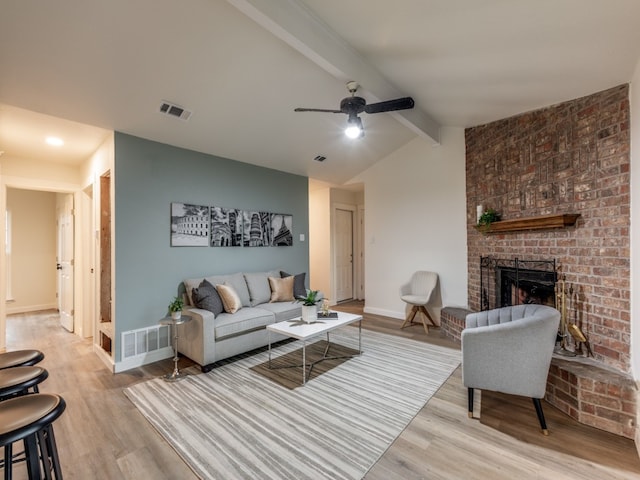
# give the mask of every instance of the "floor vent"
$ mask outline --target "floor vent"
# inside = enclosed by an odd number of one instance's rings
[[[192,112],[180,106],[166,101],[162,101],[159,108],[159,112],[163,114],[177,118],[184,121],[188,121],[192,113]]]
[[[128,331],[122,333],[122,360],[128,360],[132,358],[150,353],[170,346],[170,337],[169,326],[165,325],[158,325],[135,330]]]

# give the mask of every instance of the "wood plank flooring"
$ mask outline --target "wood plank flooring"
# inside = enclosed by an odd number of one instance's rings
[[[540,434],[531,400],[487,392],[477,395],[475,413],[481,419],[468,419],[466,411],[466,392],[461,383],[461,375],[459,367],[364,478],[368,480],[408,479],[590,479],[640,479],[640,461],[633,442],[577,423],[548,404],[543,404],[551,435],[547,437]],[[7,319],[7,349],[36,348],[46,353],[42,365],[51,374],[41,387],[42,392],[60,393],[67,401],[67,410],[54,426],[65,479],[126,480],[189,480],[197,478],[171,448],[147,422],[123,394],[123,388],[171,371],[173,362],[169,359],[115,375],[110,373],[93,352],[92,342],[68,333],[60,325],[55,311],[11,316]],[[365,328],[455,348],[455,344],[440,336],[439,330],[433,328],[427,336],[420,325],[400,330],[398,320],[365,314]],[[362,312],[361,301],[339,306],[342,311]],[[19,464],[15,469],[15,479],[26,478],[26,470]],[[180,368],[190,365],[188,359],[181,359]]]

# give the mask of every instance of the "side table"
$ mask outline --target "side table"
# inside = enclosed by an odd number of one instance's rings
[[[179,371],[178,366],[178,326],[191,321],[191,317],[187,315],[182,314],[179,320],[175,320],[169,316],[162,319],[158,322],[162,325],[169,325],[173,329],[174,347],[174,368],[172,373],[164,375],[164,380],[170,382],[175,382],[184,379],[188,374]]]

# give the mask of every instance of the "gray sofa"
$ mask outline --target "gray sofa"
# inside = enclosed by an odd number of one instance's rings
[[[191,316],[191,320],[181,326],[178,348],[179,352],[197,363],[203,372],[210,371],[212,363],[268,345],[267,325],[278,322],[293,319],[301,316],[301,304],[293,301],[270,302],[271,290],[268,277],[281,278],[281,273],[278,269],[266,272],[238,273],[183,280],[186,296],[184,314]],[[242,307],[234,313],[221,313],[215,314],[211,311],[195,307],[192,295],[193,288],[197,288],[205,278],[211,285],[224,284],[231,285],[241,299]],[[298,291],[301,283],[304,291],[304,274],[296,276]],[[286,337],[271,333],[272,342],[282,340]]]

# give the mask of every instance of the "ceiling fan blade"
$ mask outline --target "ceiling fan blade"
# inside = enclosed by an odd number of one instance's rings
[[[295,108],[294,111],[297,112],[315,112],[334,113],[344,113],[340,110],[323,109],[305,108]]]
[[[410,109],[414,107],[414,100],[410,97],[405,97],[396,99],[365,105],[364,111],[369,114],[378,113],[401,110]]]

